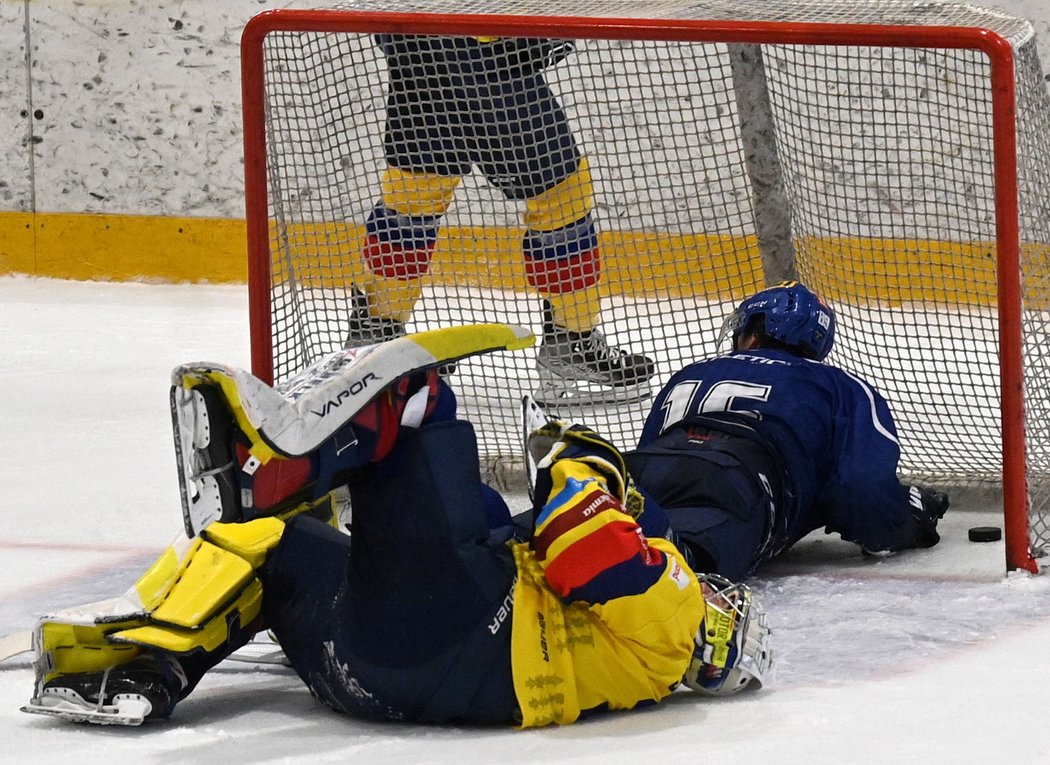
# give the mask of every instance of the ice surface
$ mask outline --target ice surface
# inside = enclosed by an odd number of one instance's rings
[[[644,759],[672,763],[806,763],[949,763],[1050,762],[1050,746],[1042,733],[1050,674],[1050,578],[1005,575],[1002,543],[969,544],[965,530],[972,525],[1002,525],[995,497],[961,499],[942,524],[943,542],[935,549],[882,560],[861,558],[853,546],[819,534],[809,538],[754,582],[775,630],[778,665],[774,687],[728,699],[699,699],[682,692],[656,709],[604,716],[570,727],[522,732],[506,728],[442,728],[366,723],[335,714],[315,703],[294,674],[287,669],[227,663],[217,668],[167,722],[122,730],[63,724],[17,712],[31,693],[32,673],[27,656],[0,664],[0,758],[3,762],[154,763],[248,762],[461,763],[633,763]],[[247,300],[243,287],[79,283],[0,277],[0,429],[5,445],[0,463],[0,635],[28,627],[38,612],[119,594],[176,533],[180,520],[167,400],[170,370],[183,361],[208,360],[248,366]]]

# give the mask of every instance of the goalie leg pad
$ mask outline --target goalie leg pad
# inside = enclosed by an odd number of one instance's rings
[[[198,538],[193,540],[189,554],[174,573],[174,579],[150,610],[147,624],[109,634],[109,640],[162,650],[177,655],[233,650],[255,631],[254,627],[262,609],[262,586],[255,573],[278,543],[284,530],[284,523],[276,518],[263,518],[243,524],[213,524]]]
[[[366,426],[361,419],[380,396],[387,396],[387,403],[400,406],[399,415],[412,397],[397,390],[405,379],[475,354],[529,348],[536,339],[529,329],[501,324],[477,324],[451,327],[403,336],[378,345],[340,350],[324,358],[300,374],[274,389],[246,371],[208,363],[184,365],[173,372],[172,407],[176,449],[187,534],[192,536],[216,520],[230,520],[244,503],[240,496],[232,501],[239,507],[229,511],[229,493],[216,492],[208,481],[217,480],[225,460],[201,454],[198,386],[216,387],[234,420],[235,428],[246,440],[249,461],[235,468],[250,476],[273,459],[308,456],[328,441],[342,438],[342,461],[362,465],[378,457],[353,429]],[[199,501],[195,481],[212,490],[206,501]],[[388,436],[378,433],[371,446]]]
[[[262,587],[255,573],[281,539],[285,524],[276,518],[267,518],[240,525],[212,524],[204,537],[178,539],[121,598],[71,609],[41,619],[34,634],[36,684],[34,695],[24,711],[104,724],[137,724],[147,717],[167,715],[177,699],[195,685],[205,671],[248,640],[261,625]],[[185,657],[192,670],[187,674],[179,657]]]

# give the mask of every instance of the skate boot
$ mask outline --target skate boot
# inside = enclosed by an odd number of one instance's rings
[[[352,308],[349,319],[349,329],[344,344],[344,348],[355,348],[374,345],[403,336],[406,331],[403,323],[394,319],[371,316],[367,295],[354,287],[352,292],[351,303]]]
[[[103,671],[58,676],[49,681],[22,711],[56,717],[75,722],[85,722],[106,725],[138,725],[148,719],[168,717],[187,684],[186,676],[177,660],[160,652],[150,652],[128,662]]]
[[[541,380],[541,386],[535,397],[540,404],[549,407],[562,403],[595,404],[616,404],[641,400],[651,394],[651,379],[655,372],[655,362],[644,355],[631,353],[608,344],[601,330],[595,329],[588,332],[574,332],[554,324],[549,306],[545,303],[543,337],[535,359]]]
[[[357,348],[379,344],[406,335],[405,324],[394,319],[375,317],[370,314],[367,295],[354,287],[352,297],[352,309],[350,317],[350,326],[343,348]],[[455,372],[456,366],[453,362],[438,369],[441,376],[447,377]]]

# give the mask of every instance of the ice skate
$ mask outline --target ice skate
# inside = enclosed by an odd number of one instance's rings
[[[372,315],[369,308],[367,295],[362,292],[355,287],[352,292],[351,301],[352,308],[349,319],[349,329],[343,345],[344,348],[355,348],[379,344],[402,336],[406,334],[405,325],[401,322],[394,319],[378,317]]]
[[[651,379],[655,371],[655,362],[644,355],[631,353],[608,344],[601,330],[595,329],[588,332],[575,332],[556,326],[551,319],[549,308],[545,307],[544,332],[536,359],[541,384],[534,398],[545,407],[556,407],[559,403],[594,404],[616,404],[638,401],[651,395]]]
[[[149,654],[104,671],[58,676],[46,684],[21,711],[61,718],[73,722],[82,722],[105,725],[138,726],[148,719],[168,716],[186,685],[186,677],[176,660],[160,654]]]

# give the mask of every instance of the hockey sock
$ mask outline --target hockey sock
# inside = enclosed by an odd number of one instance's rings
[[[600,280],[600,259],[597,237],[592,218],[589,214],[583,218],[555,230],[526,230],[522,245],[527,279],[534,288],[548,299],[593,288]]]
[[[427,273],[435,248],[440,221],[451,202],[460,177],[408,171],[388,165],[382,180],[382,198],[375,206],[365,223],[366,233],[362,254],[368,271],[362,285],[369,297],[370,308],[377,318],[391,319],[404,323],[410,318],[413,307],[421,294],[419,279]]]
[[[526,231],[523,242],[523,252],[528,280],[535,289],[550,302],[556,326],[575,332],[588,332],[598,325],[601,302],[595,288],[600,277],[600,262],[598,240],[592,215],[593,203],[593,185],[586,156],[581,157],[574,172],[550,189],[527,200],[524,221]]]

